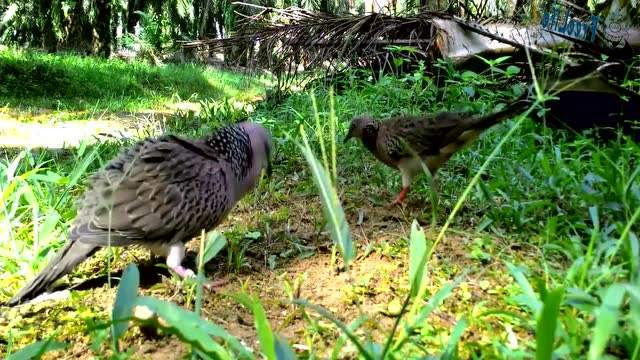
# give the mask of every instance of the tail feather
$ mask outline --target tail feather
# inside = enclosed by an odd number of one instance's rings
[[[508,105],[503,109],[499,111],[486,115],[477,118],[476,126],[473,126],[477,129],[486,129],[492,126],[517,114],[522,112],[529,107],[533,103],[529,100],[521,97],[521,98],[515,101]]]
[[[76,241],[69,241],[64,248],[60,250],[43,270],[32,280],[26,285],[12,298],[7,303],[8,306],[13,306],[34,298],[44,292],[56,281],[73,270],[78,265],[98,250],[97,246]]]

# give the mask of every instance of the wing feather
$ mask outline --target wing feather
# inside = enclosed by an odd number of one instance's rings
[[[124,246],[136,243],[170,241],[177,233],[188,237],[190,232],[199,232],[201,228],[210,228],[222,219],[228,210],[229,204],[227,181],[220,163],[207,158],[182,145],[189,140],[173,141],[172,136],[155,140],[147,140],[122,153],[102,170],[91,178],[89,189],[79,203],[79,212],[70,237],[82,242],[105,246],[109,240],[113,246]],[[190,146],[197,147],[196,143]]]

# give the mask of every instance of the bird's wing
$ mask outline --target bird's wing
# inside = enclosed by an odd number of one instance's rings
[[[441,113],[428,115],[423,117],[401,117],[389,120],[384,122],[385,130],[379,137],[380,145],[386,149],[386,152],[392,161],[397,161],[404,158],[411,157],[415,154],[423,156],[428,155],[437,155],[442,147],[447,145],[448,140],[449,141],[460,133],[461,124],[468,113],[443,112]]]
[[[70,239],[103,246],[109,244],[119,246],[145,242],[168,241],[180,233],[185,237],[201,229],[195,229],[199,223],[210,225],[210,218],[217,218],[215,211],[226,212],[229,197],[224,167],[214,158],[210,158],[193,143],[186,140],[173,137],[166,137],[156,140],[147,140],[139,143],[113,160],[105,169],[93,176],[89,189],[79,203],[79,212]],[[215,205],[207,205],[209,201],[216,201]]]

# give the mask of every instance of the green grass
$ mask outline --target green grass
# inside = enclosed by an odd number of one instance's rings
[[[205,99],[235,98],[241,101],[246,101],[260,95],[264,87],[258,80],[236,73],[209,69],[196,65],[165,65],[157,68],[139,60],[129,63],[119,60],[107,60],[70,54],[66,55],[54,55],[31,51],[22,51],[8,48],[0,51],[0,105],[12,108],[46,108],[58,110],[92,110],[131,111],[161,108],[180,101],[199,101]]]
[[[351,324],[338,323],[337,318],[312,304],[301,303],[307,310],[300,310],[309,325],[302,336],[287,341],[311,345],[303,355],[321,357],[319,342],[337,350],[346,342],[356,343],[362,358],[375,358],[376,354],[399,357],[415,356],[427,347],[444,358],[455,358],[455,346],[469,358],[603,358],[603,353],[612,358],[640,359],[640,285],[638,277],[640,217],[640,145],[622,136],[606,143],[581,135],[549,129],[531,119],[509,120],[487,131],[483,137],[467,149],[455,155],[439,173],[440,193],[439,207],[433,209],[426,175],[416,180],[409,198],[410,214],[427,225],[435,212],[436,228],[426,234],[436,234],[457,206],[448,234],[461,232],[473,235],[467,256],[480,265],[466,269],[468,276],[478,276],[491,287],[505,288],[507,294],[483,308],[486,299],[473,300],[473,304],[454,304],[443,302],[460,284],[454,264],[426,263],[424,271],[415,269],[419,261],[415,252],[429,253],[418,246],[421,237],[415,228],[409,241],[398,239],[391,243],[370,239],[376,244],[370,249],[358,243],[357,254],[372,251],[384,256],[410,253],[412,273],[422,273],[433,282],[444,271],[452,280],[415,302],[418,314],[428,320],[417,322],[408,314],[394,333],[389,327],[387,342],[375,343],[363,335],[361,320],[348,319]],[[447,76],[446,86],[438,86],[419,73],[398,78],[384,77],[377,83],[356,77],[334,96],[337,137],[332,135],[331,90],[321,87],[291,95],[279,104],[262,103],[253,109],[237,109],[225,102],[203,100],[207,110],[198,115],[178,113],[166,123],[171,131],[191,136],[203,135],[222,122],[246,116],[269,127],[277,142],[274,177],[242,201],[243,206],[266,201],[275,208],[268,220],[284,214],[287,221],[273,232],[291,232],[303,219],[296,217],[293,201],[302,199],[320,206],[310,168],[298,146],[300,124],[307,130],[309,146],[323,164],[336,157],[336,190],[347,216],[361,208],[385,206],[400,188],[400,175],[377,162],[359,143],[341,144],[351,116],[367,112],[379,116],[456,109],[489,112],[498,104],[517,95],[509,75],[499,76],[452,71],[444,62],[437,67]],[[11,296],[22,282],[44,265],[46,257],[65,240],[65,233],[74,215],[73,198],[81,192],[88,174],[103,164],[125,144],[113,143],[62,153],[7,153],[0,161],[0,239],[0,288],[0,301]],[[227,271],[238,271],[245,262],[248,225],[235,222],[228,235]],[[455,308],[459,317],[448,329],[434,328],[428,315],[442,307]],[[318,313],[349,336],[338,342],[308,340],[328,336],[313,313]],[[258,318],[260,336],[272,345],[273,338],[261,307],[246,297],[244,302]],[[503,284],[481,266],[494,261],[502,264],[513,283]],[[505,338],[502,326],[492,331],[487,319],[497,319],[499,325],[520,330],[516,348]],[[490,340],[484,344],[468,341],[471,331],[482,330]],[[132,73],[141,64],[121,65],[124,73]],[[319,232],[325,228],[320,211],[314,225]],[[63,97],[63,107],[73,108],[76,99]],[[294,299],[295,287],[285,283],[289,298]],[[434,245],[435,236],[426,235],[426,249]],[[243,90],[228,90],[229,97],[238,96]],[[446,238],[432,250],[439,255]],[[490,160],[489,155],[503,141],[501,149]],[[13,323],[28,338],[29,329]],[[291,242],[289,238],[277,237],[270,241]],[[333,176],[334,169],[328,165],[325,172]],[[50,64],[66,58],[51,57]],[[640,79],[627,79],[637,87]],[[407,326],[415,327],[415,331],[404,332]],[[353,236],[357,233],[354,224],[350,224]],[[261,299],[265,306],[273,300]],[[188,71],[177,66],[175,72]]]

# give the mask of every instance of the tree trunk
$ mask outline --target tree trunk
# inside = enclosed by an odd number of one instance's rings
[[[93,44],[95,40],[93,32],[93,28],[86,13],[85,12],[82,1],[76,1],[72,14],[70,17],[69,34],[65,41],[65,46],[87,54],[93,53]]]
[[[143,11],[145,4],[145,0],[129,0],[127,8],[127,24],[126,29],[128,33],[134,33],[134,29],[136,24],[140,21],[140,15],[135,12],[138,11]]]
[[[153,9],[155,15],[159,18],[162,16],[162,10],[163,0],[152,0],[151,3],[151,5]]]
[[[112,40],[111,31],[111,0],[98,0],[95,2],[96,8],[96,29],[99,39],[99,43],[98,54],[106,58],[110,57]]]
[[[327,0],[320,0],[320,8],[317,10],[321,11],[319,12],[330,13],[329,5],[329,1]]]
[[[519,16],[520,14],[524,14],[525,7],[524,9],[525,1],[523,0],[516,0],[515,3],[513,13],[510,15],[515,16]]]
[[[193,7],[194,13],[193,20],[190,27],[190,36],[196,38],[198,37],[198,30],[199,26],[198,26],[202,4],[202,2],[198,0],[194,0],[193,3]]]
[[[40,18],[42,22],[42,41],[41,43],[43,48],[45,48],[48,52],[52,53],[57,50],[57,40],[54,32],[52,16],[53,11],[52,6],[53,5],[51,0],[40,0],[39,3]]]
[[[111,42],[114,48],[120,46],[120,39],[118,33],[118,28],[120,25],[124,26],[124,13],[118,10],[120,9],[112,9],[112,19],[110,28],[111,34]]]
[[[200,27],[198,34],[200,39],[204,39],[206,34],[205,35],[206,27],[209,13],[210,3],[211,5],[211,0],[204,0],[204,8],[202,12],[201,22]]]
[[[573,4],[579,7],[586,9],[588,8],[588,0],[576,0],[572,2],[574,3]]]

